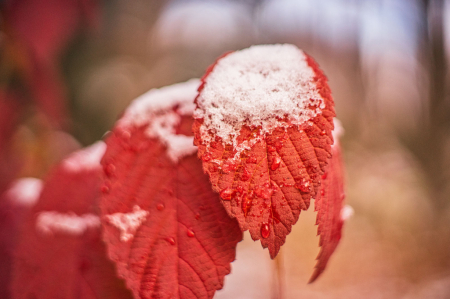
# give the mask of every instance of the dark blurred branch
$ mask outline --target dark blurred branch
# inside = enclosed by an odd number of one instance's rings
[[[437,128],[440,132],[439,128],[448,128],[450,123],[449,114],[448,96],[446,87],[447,65],[444,41],[444,30],[443,26],[444,22],[443,17],[444,5],[443,0],[425,0],[425,6],[428,18],[427,27],[428,38],[425,39],[428,45],[429,58],[430,100],[430,116],[429,125],[433,128]]]
[[[431,196],[437,212],[443,212],[444,208],[448,206],[449,197],[447,185],[448,183],[446,175],[446,140],[450,127],[450,109],[448,99],[448,90],[446,86],[447,76],[447,65],[444,41],[443,17],[444,3],[442,0],[422,0],[422,10],[424,18],[422,36],[422,52],[429,82],[428,89],[428,115],[424,116],[424,121],[420,129],[411,136],[407,142],[408,147],[419,160],[429,182]]]

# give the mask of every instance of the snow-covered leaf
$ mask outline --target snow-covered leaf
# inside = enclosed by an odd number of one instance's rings
[[[297,221],[301,210],[306,210],[319,189],[321,177],[331,155],[334,104],[326,78],[313,59],[294,46],[290,45],[262,45],[229,54],[220,58],[204,75],[196,102],[197,107],[194,113],[195,121],[193,127],[199,157],[203,160],[203,168],[210,178],[213,190],[218,192],[229,215],[237,219],[242,230],[249,230],[253,240],[261,240],[262,247],[268,247],[271,257],[275,257],[290,231],[293,224]]]
[[[217,194],[212,191],[208,178],[203,172],[201,162],[197,158],[191,129],[193,120],[191,114],[199,80],[192,80],[187,82],[151,91],[137,99],[127,110],[107,140],[107,150],[102,162],[106,178],[102,189],[104,194],[101,202],[104,239],[107,244],[109,256],[117,265],[119,275],[123,277],[136,298],[212,298],[216,290],[222,288],[224,276],[230,272],[230,264],[235,258],[236,245],[242,238],[242,234],[236,221],[229,217],[221,204]]]

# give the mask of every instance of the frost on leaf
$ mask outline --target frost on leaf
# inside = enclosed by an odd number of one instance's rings
[[[156,138],[166,146],[167,155],[175,163],[184,156],[195,153],[197,149],[193,144],[193,137],[179,134],[175,130],[180,122],[183,115],[191,115],[195,107],[193,100],[195,98],[200,82],[198,79],[192,79],[186,82],[165,87],[158,89],[153,89],[139,97],[129,106],[124,115],[118,122],[117,128],[124,128],[123,134],[128,136],[127,128],[146,127],[145,134],[150,138]]]
[[[96,169],[100,168],[100,161],[106,149],[106,145],[103,141],[99,141],[81,151],[74,152],[66,158],[63,162],[64,167],[69,171],[78,172],[83,170]]]
[[[344,189],[344,177],[340,147],[339,142],[339,137],[343,131],[339,121],[335,119],[335,129],[333,133],[336,141],[332,147],[332,156],[323,176],[320,191],[317,195],[315,201],[315,209],[317,212],[316,224],[318,225],[318,235],[320,235],[320,243],[321,249],[317,261],[314,272],[309,282],[314,282],[324,270],[330,257],[335,250],[341,238],[343,222],[353,214],[353,209],[349,206],[343,206],[345,196]]]
[[[87,165],[81,164],[74,168],[67,168],[68,160],[72,161],[75,156],[88,156],[92,151],[92,146],[73,154],[59,164],[48,176],[43,185],[39,199],[26,216],[24,220],[21,234],[15,252],[13,264],[12,298],[22,299],[37,298],[59,298],[76,299],[80,298],[95,299],[123,299],[132,298],[131,293],[127,290],[123,281],[116,276],[114,265],[107,257],[105,246],[101,239],[101,235],[98,202],[100,195],[100,190],[102,171],[98,157],[97,162]]]
[[[120,230],[120,240],[124,242],[128,241],[132,239],[137,229],[146,219],[149,213],[150,212],[142,210],[139,206],[135,205],[132,212],[126,213],[116,213],[111,215],[107,215],[106,218],[108,222]]]
[[[197,107],[194,113],[195,121],[193,127],[195,142],[199,149],[198,156],[203,160],[203,169],[209,176],[214,191],[218,192],[229,215],[237,219],[242,230],[249,230],[253,240],[260,240],[264,248],[268,247],[271,257],[275,257],[291,230],[291,226],[297,221],[301,210],[306,210],[319,189],[321,177],[331,155],[334,104],[326,78],[313,59],[294,46],[290,45],[260,45],[232,53],[220,58],[207,72],[203,78],[196,101]]]
[[[98,216],[93,214],[84,214],[79,216],[72,212],[66,213],[60,213],[53,211],[45,211],[39,213],[36,218],[36,229],[41,232],[45,234],[63,233],[67,234],[76,235],[82,235],[87,229],[92,228],[96,228],[100,226],[100,220]]]
[[[12,203],[23,206],[27,207],[31,207],[36,203],[39,198],[42,189],[43,183],[40,179],[28,177],[29,178],[24,178],[18,179],[11,184],[9,188],[5,193],[6,198],[10,200]]]
[[[193,101],[200,81],[196,80],[151,91],[134,101],[119,121],[107,141],[107,149],[102,162],[105,175],[101,205],[104,236],[110,258],[116,263],[119,276],[123,277],[136,298],[212,298],[216,290],[222,288],[224,276],[230,273],[230,264],[235,258],[236,246],[243,236],[235,219],[229,217],[221,204],[217,194],[212,191],[207,176],[203,173],[201,163],[195,155],[196,149],[193,145],[192,120]]]

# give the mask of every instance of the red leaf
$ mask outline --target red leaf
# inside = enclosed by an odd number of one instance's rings
[[[191,131],[192,123],[191,110],[193,110],[193,102],[199,82],[195,80],[152,91],[135,101],[122,118],[107,141],[107,150],[102,162],[107,179],[103,188],[102,208],[104,235],[110,258],[116,262],[119,275],[124,278],[136,298],[212,298],[216,290],[222,288],[224,276],[230,272],[230,264],[235,258],[236,245],[243,237],[236,221],[228,217],[217,196],[211,189],[208,178],[202,171],[201,162],[197,159]]]
[[[69,123],[66,103],[66,88],[61,75],[55,66],[50,63],[40,61],[33,59],[32,61],[33,65],[27,78],[28,84],[34,100],[36,104],[49,118],[53,125],[61,126],[65,126]]]
[[[20,100],[15,94],[10,91],[5,90],[1,88],[0,91],[0,151],[5,148],[13,134],[14,130],[18,123],[19,113],[21,109]]]
[[[194,114],[195,121],[193,127],[195,138],[195,143],[199,148],[199,156],[203,161],[203,168],[210,178],[213,190],[221,194],[222,201],[229,215],[237,219],[242,230],[249,230],[253,240],[260,240],[263,247],[268,247],[271,257],[275,257],[298,218],[301,210],[305,210],[309,207],[310,199],[316,195],[319,188],[321,176],[331,156],[331,152],[334,106],[326,78],[313,59],[291,45],[252,46],[254,47],[230,54],[218,60],[214,66],[210,68],[202,80],[202,85],[196,100],[197,108]]]
[[[101,239],[97,202],[100,194],[101,170],[99,162],[105,147],[103,143],[97,143],[91,147],[75,153],[65,160],[50,174],[45,183],[39,200],[26,219],[15,256],[12,289],[13,298],[108,298],[115,298],[119,299],[131,298],[131,294],[126,289],[123,282],[115,276],[113,264],[107,259],[104,245]]]
[[[98,12],[97,4],[97,0],[74,0],[70,1],[48,0],[13,0],[6,3],[5,8],[7,17],[7,21],[17,39],[33,53],[39,61],[55,61],[64,49],[84,19],[88,19],[91,25]]]
[[[56,125],[67,125],[66,93],[64,84],[58,69],[61,55],[85,19],[92,24],[97,17],[98,11],[96,0],[73,0],[69,1],[51,0],[11,0],[4,7],[8,32],[11,36],[12,43],[17,43],[20,54],[26,53],[22,59],[25,66],[24,77],[32,96],[43,112],[47,114],[52,122]]]
[[[6,189],[8,185],[14,178],[16,176],[20,169],[21,162],[12,148],[11,141],[13,134],[19,122],[19,118],[22,107],[20,100],[13,92],[6,90],[0,88],[0,194],[2,194]]]
[[[42,187],[41,180],[33,178],[23,178],[13,182],[9,187],[7,191],[0,196],[0,298],[11,298],[10,293],[10,282],[12,274],[12,262],[21,225],[24,218],[38,198]]]
[[[318,235],[320,235],[320,242],[321,250],[317,258],[317,263],[313,274],[309,281],[310,284],[315,281],[321,274],[324,270],[330,257],[335,250],[341,238],[343,224],[346,217],[343,205],[345,196],[344,191],[344,176],[340,148],[336,135],[335,133],[335,145],[332,146],[332,157],[322,178],[322,183],[320,189],[315,201],[315,209],[318,213],[316,223],[318,226]],[[340,130],[337,127],[335,131]]]

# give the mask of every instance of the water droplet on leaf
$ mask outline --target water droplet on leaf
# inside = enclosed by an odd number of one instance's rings
[[[271,169],[273,171],[275,171],[280,165],[281,161],[281,157],[279,156],[275,156],[272,162]]]
[[[190,237],[194,237],[195,235],[194,231],[193,231],[189,229],[187,231],[187,236]]]
[[[131,138],[131,133],[129,131],[125,130],[123,130],[121,136],[122,138],[127,140]]]
[[[107,185],[103,185],[101,188],[101,192],[105,194],[109,194],[110,190],[110,189]]]
[[[223,200],[227,200],[227,201],[231,200],[231,198],[233,191],[231,188],[228,187],[224,189],[220,192],[220,196]]]
[[[268,223],[263,223],[261,227],[261,236],[264,238],[268,238],[270,234],[270,227]]]
[[[254,194],[252,190],[251,192],[247,194],[243,197],[242,204],[242,209],[245,217],[247,217],[248,213],[249,212],[252,205],[252,200],[253,202]]]
[[[105,164],[104,170],[105,174],[109,177],[113,176],[115,172],[116,168],[114,164],[110,163],[109,162],[106,166]]]

